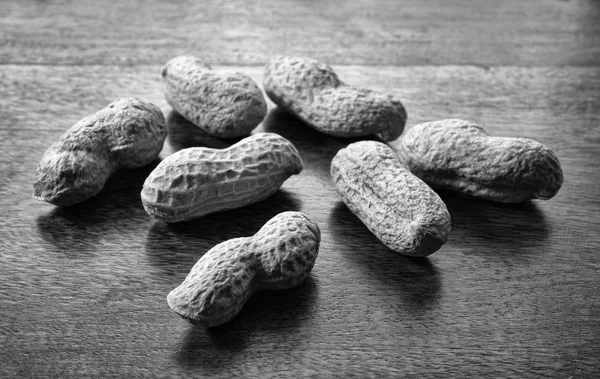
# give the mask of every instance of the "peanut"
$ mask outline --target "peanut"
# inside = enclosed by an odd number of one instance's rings
[[[237,315],[250,296],[257,290],[277,290],[290,288],[299,284],[308,276],[314,265],[318,252],[320,241],[320,232],[317,224],[304,213],[290,211],[281,213],[269,220],[254,236],[230,239],[215,246],[199,259],[181,285],[171,291],[167,297],[168,304],[174,311],[190,323],[210,327],[225,323]]]
[[[445,204],[433,190],[403,166],[391,148],[382,143],[374,141],[363,141],[354,143],[338,151],[331,164],[331,175],[337,190],[346,205],[383,244],[400,253],[411,256],[427,256],[438,250],[446,241],[451,228],[451,219]]]
[[[96,113],[79,121],[48,148],[38,166],[34,185],[34,198],[60,206],[66,206],[81,202],[98,194],[111,174],[119,168],[131,169],[146,166],[157,158],[162,148],[167,133],[164,118],[160,109],[153,104],[132,98],[125,98],[115,101]]]
[[[264,76],[264,86],[267,96],[276,104],[294,114],[309,125],[323,133],[342,138],[375,135],[385,141],[394,140],[400,136],[405,126],[407,115],[402,103],[394,97],[366,89],[353,87],[342,82],[330,66],[311,58],[279,56],[273,59],[266,65]]]
[[[267,108],[262,91],[254,81],[246,75],[241,73],[217,73],[201,59],[190,56],[179,56],[166,63],[161,72],[164,84],[164,89],[166,100],[176,111],[198,127],[214,137],[227,138],[246,136],[262,121],[266,114]]]
[[[563,173],[557,157],[549,148],[538,142],[523,138],[491,137],[480,127],[473,122],[456,119],[447,119],[417,125],[408,130],[399,141],[397,154],[413,173],[434,188],[454,190],[464,194],[488,200],[507,203],[516,203],[534,199],[549,199],[557,193],[563,182]]]
[[[171,155],[161,162],[145,181],[141,194],[143,205],[148,213],[167,222],[185,221],[211,213],[240,207],[260,201],[270,196],[292,175],[301,172],[303,166],[301,158],[297,150],[291,142],[277,134],[271,133],[259,133],[244,139],[225,149],[216,149],[205,147],[194,147],[181,150]]]

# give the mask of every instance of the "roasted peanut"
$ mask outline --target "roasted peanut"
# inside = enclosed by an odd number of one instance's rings
[[[400,136],[405,126],[407,115],[402,103],[394,97],[366,89],[353,87],[342,82],[330,66],[311,58],[291,57],[282,56],[272,59],[265,68],[264,79],[265,92],[274,103],[294,114],[309,125],[323,133],[338,137],[355,137],[375,135],[385,141],[393,140]]]
[[[314,265],[318,253],[320,241],[320,232],[316,223],[302,212],[282,212],[270,220],[253,236],[232,239],[216,245],[198,260],[182,284],[169,293],[167,300],[170,307],[178,314],[191,323],[211,327],[227,322],[236,316],[253,292],[260,290],[277,290],[290,288],[299,284],[308,276]]]
[[[549,199],[557,193],[563,182],[563,174],[559,161],[554,153],[541,143],[523,138],[490,137],[482,128],[472,122],[456,119],[447,119],[417,125],[408,130],[398,143],[397,154],[407,167],[417,176],[434,188],[454,190],[475,197],[499,202],[516,203],[534,199]]]
[[[380,241],[390,248],[400,253],[411,256],[427,256],[438,250],[446,241],[451,228],[451,219],[445,204],[433,190],[403,166],[391,148],[382,143],[374,141],[363,141],[354,143],[338,151],[331,163],[331,175],[337,190],[343,201],[348,207]]]
[[[167,102],[180,114],[198,127],[214,137],[227,138],[246,136],[262,121],[266,114],[267,109],[262,90],[258,86],[250,77],[241,73],[217,73],[201,59],[190,56],[179,56],[166,63],[161,72],[164,84],[164,91]]]
[[[100,192],[109,176],[119,168],[133,169],[147,165],[157,158],[167,134],[163,115],[160,109],[153,104],[132,98],[125,98],[117,100],[98,112],[79,121],[48,148],[38,166],[34,185],[34,198],[61,206],[68,206],[90,198]]]
[[[277,134],[271,133],[259,133],[244,139],[225,149],[216,149],[205,147],[195,147],[181,150],[171,155],[161,162],[145,181],[141,194],[143,205],[149,214],[168,222],[175,222],[188,220],[219,211],[241,207],[263,200],[270,196],[292,175],[301,172],[303,167],[301,158],[297,150],[291,142]]]

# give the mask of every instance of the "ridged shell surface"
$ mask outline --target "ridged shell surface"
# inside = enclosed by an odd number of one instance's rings
[[[276,104],[294,114],[309,125],[323,133],[338,137],[355,137],[376,135],[385,141],[390,141],[399,137],[404,129],[407,116],[406,111],[401,102],[393,96],[362,88],[353,87],[342,82],[332,68],[324,63],[311,58],[281,56],[273,59],[265,66],[264,86],[267,96]]]
[[[392,149],[383,143],[372,141],[361,141],[349,145],[337,153],[331,164],[331,177],[343,201],[348,207],[380,241],[390,248],[400,253],[411,256],[427,256],[438,250],[447,240],[451,227],[451,219],[445,204],[431,188],[402,165]]]
[[[276,133],[259,133],[244,139],[226,149],[216,149],[205,147],[197,147],[180,150],[163,160],[146,179],[141,194],[143,206],[149,214],[168,222],[185,221],[218,211],[237,208],[263,200],[273,194],[291,175],[298,174],[303,168],[301,157],[293,144]]]
[[[179,56],[166,63],[161,72],[164,85],[164,91],[167,102],[180,114],[198,127],[214,137],[225,138],[230,138],[247,136],[265,117],[267,109],[262,90],[258,86],[250,77],[242,73],[221,73],[213,71],[211,67],[201,59],[191,56]]]
[[[71,205],[90,198],[100,192],[109,176],[119,168],[131,169],[146,166],[157,158],[167,134],[164,117],[160,109],[151,103],[133,98],[124,98],[116,101],[94,114],[84,118],[70,128],[48,148],[38,166],[34,185],[34,198],[61,206]]]
[[[454,190],[475,197],[499,202],[516,203],[534,199],[548,199],[556,195],[563,183],[563,174],[558,158],[549,148],[534,140],[522,138],[494,137],[490,136],[479,126],[473,122],[457,119],[447,119],[417,125],[408,130],[400,139],[397,151],[398,156],[412,172],[434,188]]]
[[[314,265],[318,253],[320,241],[320,232],[316,223],[306,214],[299,212],[282,212],[269,221],[253,236],[231,239],[215,246],[199,259],[182,284],[169,293],[167,300],[170,307],[178,314],[191,323],[210,327],[229,321],[238,313],[251,295],[257,290],[277,290],[290,288],[299,284],[308,276]]]

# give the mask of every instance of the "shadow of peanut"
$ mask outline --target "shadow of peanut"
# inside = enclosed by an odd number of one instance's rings
[[[227,139],[223,139],[215,137],[207,133],[186,119],[181,115],[172,109],[167,115],[166,119],[167,133],[167,142],[170,147],[169,154],[185,148],[194,147],[206,147],[222,149],[229,147],[243,138]]]
[[[279,134],[293,143],[299,151],[301,155],[306,168],[313,170],[319,174],[319,178],[329,181],[330,174],[329,169],[331,161],[338,151],[351,143],[367,139],[375,139],[375,137],[351,138],[337,138],[320,132],[312,128],[294,115],[278,107],[269,111],[262,123],[254,132],[270,132]]]
[[[73,253],[78,256],[85,252],[89,252],[98,249],[97,243],[105,235],[126,229],[132,233],[143,227],[150,219],[144,210],[141,202],[140,193],[145,179],[156,166],[158,160],[145,167],[134,170],[121,170],[114,173],[109,179],[99,194],[83,202],[66,207],[56,207],[48,213],[39,216],[36,220],[37,230],[42,239],[52,244],[57,250],[67,254]]]
[[[193,265],[204,253],[217,244],[232,238],[252,236],[269,220],[278,214],[285,211],[300,211],[301,203],[294,195],[280,188],[274,195],[260,202],[236,209],[210,214],[187,222],[173,223],[155,222],[148,232],[145,246],[146,254],[152,265],[158,268],[161,272],[179,277],[183,280]]]
[[[329,218],[329,227],[333,241],[341,253],[350,263],[369,273],[368,278],[373,278],[377,287],[386,286],[386,293],[398,294],[403,310],[413,314],[422,315],[429,309],[433,308],[441,295],[442,286],[439,271],[429,259],[405,256],[388,248],[373,235],[366,227],[348,208],[343,202],[339,201],[333,208]]]
[[[308,322],[314,317],[317,310],[315,306],[319,290],[319,282],[311,275],[302,283],[290,289],[275,291],[260,291],[253,294],[236,317],[224,324],[211,328],[207,328],[190,325],[186,335],[174,356],[175,362],[184,367],[200,367],[206,370],[205,374],[217,374],[223,369],[230,369],[240,356],[254,348],[258,342],[255,337],[262,336],[268,333],[272,343],[280,343],[287,346],[302,325]]]
[[[446,204],[452,218],[452,229],[448,243],[453,245],[467,247],[462,250],[468,253],[486,255],[493,254],[498,255],[517,256],[528,251],[537,251],[544,244],[550,232],[547,222],[543,213],[534,201],[517,204],[507,204],[491,202],[468,197],[448,191],[438,191],[439,195]],[[471,243],[481,247],[482,241],[488,248],[483,252],[481,248],[475,249],[467,249]]]

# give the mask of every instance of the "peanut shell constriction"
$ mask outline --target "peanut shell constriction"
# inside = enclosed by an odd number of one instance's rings
[[[337,190],[343,201],[348,207],[380,241],[393,250],[405,255],[414,256],[427,256],[438,250],[447,240],[451,227],[450,215],[444,203],[434,191],[402,165],[392,149],[383,143],[372,141],[355,142],[338,151],[331,164],[331,175]]]
[[[253,236],[231,239],[215,246],[199,259],[181,285],[170,292],[167,298],[169,306],[178,314],[190,323],[210,327],[225,323],[237,315],[250,296],[258,290],[278,290],[290,288],[299,284],[308,276],[314,265],[318,253],[320,241],[320,232],[316,223],[303,212],[282,212],[270,220]]]
[[[167,134],[164,117],[160,109],[153,104],[132,98],[124,98],[116,101],[94,114],[84,118],[70,128],[48,148],[38,166],[34,183],[34,198],[60,206],[68,206],[88,199],[99,193],[112,173],[120,168],[131,169],[146,166],[157,158]]]
[[[154,170],[145,181],[141,194],[143,206],[148,213],[167,222],[175,222],[184,221],[203,216],[210,213],[237,208],[263,200],[272,195],[289,177],[302,171],[303,167],[301,157],[293,144],[276,133],[259,133],[246,138],[225,149],[216,149],[205,147],[194,147],[181,150],[164,159]]]
[[[198,127],[214,137],[223,138],[232,138],[246,136],[262,121],[266,114],[267,108],[263,93],[256,83],[247,75],[240,73],[220,73],[213,71],[211,67],[202,60],[192,56],[179,56],[166,63],[161,72],[164,85],[164,91],[167,102],[180,114]]]
[[[310,58],[280,56],[273,59],[266,65],[264,76],[264,86],[267,96],[276,104],[294,114],[309,125],[323,133],[338,137],[357,137],[375,135],[385,141],[390,141],[399,137],[403,131],[407,116],[405,109],[400,101],[392,96],[366,89],[353,87],[342,82],[332,68],[326,64]]]
[[[434,188],[453,190],[471,196],[493,201],[508,203],[516,203],[534,199],[550,199],[558,192],[563,182],[563,173],[558,159],[552,151],[541,143],[525,138],[491,137],[480,127],[473,122],[456,119],[447,119],[417,125],[408,130],[400,139],[397,149],[398,156],[413,173]]]

